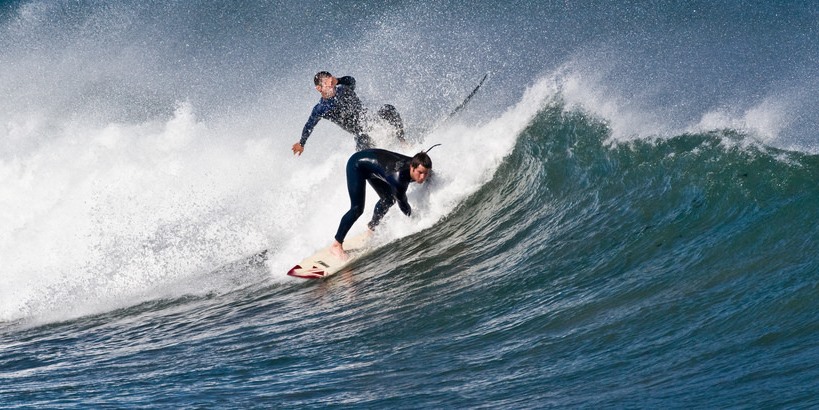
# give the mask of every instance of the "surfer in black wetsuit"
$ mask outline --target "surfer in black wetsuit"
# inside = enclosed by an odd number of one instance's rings
[[[347,234],[353,225],[364,212],[366,181],[376,192],[380,198],[375,207],[372,219],[367,226],[372,232],[392,205],[397,201],[400,209],[407,216],[411,216],[411,208],[407,200],[406,192],[411,182],[422,183],[429,177],[432,167],[431,158],[423,151],[411,158],[402,154],[380,149],[366,149],[353,154],[348,161],[346,167],[347,185],[351,203],[350,208],[341,219],[331,251],[335,255],[346,260],[346,254],[343,249],[343,242]]]
[[[372,139],[365,133],[366,123],[366,112],[355,92],[355,79],[351,76],[337,78],[325,71],[321,71],[314,76],[314,81],[317,91],[322,95],[319,103],[315,105],[303,129],[300,140],[292,146],[293,154],[301,155],[307,140],[320,119],[325,118],[337,124],[344,130],[353,134],[355,138],[357,151],[373,147]],[[389,123],[396,131],[396,136],[400,142],[405,141],[402,119],[393,105],[386,104],[378,112],[378,116]]]

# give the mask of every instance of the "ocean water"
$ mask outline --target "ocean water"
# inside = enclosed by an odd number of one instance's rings
[[[819,406],[819,169],[819,5],[811,2],[416,2],[175,2],[13,1],[0,4],[0,348],[0,407],[7,408],[254,408],[811,408]],[[295,262],[330,242],[348,202],[342,168],[354,148],[353,140],[336,126],[322,121],[299,158],[289,152],[318,97],[311,78],[319,69],[356,77],[358,94],[369,108],[392,102],[403,115],[413,144],[398,147],[376,129],[378,145],[408,154],[433,146],[433,183],[411,188],[412,219],[392,209],[376,234],[374,250],[345,271],[323,281],[300,280],[284,275]],[[487,72],[490,77],[462,113],[445,118]],[[364,230],[366,213],[351,232]]]

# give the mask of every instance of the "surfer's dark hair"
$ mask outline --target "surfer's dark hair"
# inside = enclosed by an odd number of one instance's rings
[[[314,83],[317,87],[321,84],[321,80],[325,78],[329,78],[332,77],[332,74],[326,71],[319,71],[314,77]]]
[[[420,165],[422,165],[427,169],[432,169],[432,162],[430,157],[424,152],[418,152],[412,159],[410,164],[411,168],[416,168]]]

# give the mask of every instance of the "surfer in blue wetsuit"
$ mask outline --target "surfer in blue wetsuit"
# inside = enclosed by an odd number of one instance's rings
[[[319,103],[315,105],[303,129],[300,140],[292,146],[292,150],[295,155],[301,155],[307,140],[320,119],[325,118],[335,123],[355,137],[357,151],[373,147],[373,141],[366,132],[366,112],[355,92],[355,79],[351,76],[337,78],[328,72],[322,71],[313,76],[316,89],[321,95]],[[392,126],[399,141],[405,141],[402,119],[393,105],[386,104],[378,112],[378,116]]]
[[[421,184],[428,178],[432,169],[432,162],[426,152],[421,152],[412,157],[381,149],[365,149],[352,155],[346,165],[347,186],[351,204],[350,208],[341,219],[331,250],[333,254],[342,259],[348,258],[343,248],[344,239],[353,225],[364,212],[366,181],[376,192],[380,198],[375,207],[372,219],[368,224],[368,228],[372,231],[380,222],[391,206],[397,202],[402,212],[407,216],[411,216],[411,207],[407,200],[406,192],[410,183],[415,182]]]

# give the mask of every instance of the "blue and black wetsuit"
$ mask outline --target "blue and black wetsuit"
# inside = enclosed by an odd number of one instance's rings
[[[328,99],[322,98],[314,107],[303,129],[300,143],[303,147],[320,119],[324,118],[333,122],[346,131],[352,133],[355,137],[357,151],[373,147],[373,143],[370,137],[365,133],[366,112],[355,92],[355,79],[351,76],[345,76],[337,79],[336,93],[334,97]],[[384,119],[396,129],[398,139],[404,141],[403,121],[393,105],[384,105],[378,112],[379,116]]]
[[[410,174],[410,165],[412,158],[386,150],[378,149],[366,149],[352,155],[348,161],[346,167],[347,184],[351,203],[350,209],[342,218],[335,239],[342,244],[345,237],[353,225],[364,212],[366,180],[381,198],[375,207],[372,219],[368,225],[369,229],[374,229],[393,204],[397,201],[400,209],[407,216],[411,215],[411,208],[407,200],[406,192],[411,181]]]

